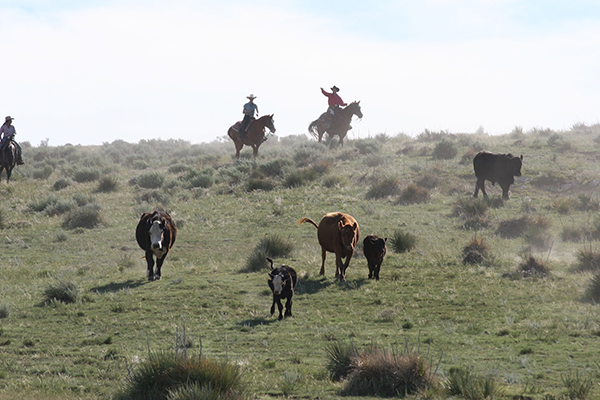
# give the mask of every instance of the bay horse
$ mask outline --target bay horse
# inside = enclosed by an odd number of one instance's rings
[[[0,150],[0,175],[2,170],[6,170],[7,178],[7,183],[9,182],[13,168],[15,167],[17,158],[17,148],[15,144],[11,141]]]
[[[311,135],[320,142],[321,142],[324,133],[327,132],[330,138],[337,135],[340,139],[340,145],[343,146],[343,141],[348,131],[351,127],[350,124],[353,114],[360,118],[364,117],[363,116],[360,106],[360,101],[354,101],[344,108],[338,111],[327,128],[325,121],[326,113],[324,113],[316,120],[310,123],[308,130]]]
[[[272,133],[276,132],[273,119],[273,114],[270,115],[265,115],[251,122],[246,131],[245,137],[241,141],[239,134],[239,129],[241,121],[237,122],[228,129],[228,135],[233,141],[235,145],[236,151],[235,157],[239,159],[241,151],[244,145],[252,147],[254,159],[258,154],[258,149],[263,142],[267,140],[265,133],[265,128],[268,128]]]

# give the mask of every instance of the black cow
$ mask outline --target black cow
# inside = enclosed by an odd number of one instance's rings
[[[521,176],[521,170],[523,155],[519,157],[515,157],[511,154],[495,154],[487,152],[479,152],[473,159],[474,170],[477,178],[476,187],[474,195],[476,199],[480,188],[485,197],[488,197],[485,188],[485,180],[490,181],[494,186],[497,181],[503,190],[502,199],[509,199],[509,186],[514,183],[514,176]]]
[[[292,317],[292,300],[295,287],[297,283],[297,273],[293,268],[286,265],[283,265],[273,268],[273,259],[267,258],[271,265],[271,271],[268,278],[268,284],[273,294],[273,301],[270,312],[272,317],[275,311],[275,304],[277,304],[279,312],[278,320],[283,320],[282,309],[283,311],[282,299],[287,299],[285,309],[285,317]]]
[[[379,238],[378,236],[370,234],[366,236],[363,242],[363,251],[368,263],[369,273],[368,278],[371,279],[374,277],[379,282],[379,274],[381,265],[387,251],[386,244],[387,238]]]
[[[139,245],[145,252],[145,256],[147,263],[148,273],[148,280],[152,281],[161,279],[161,269],[163,262],[176,239],[177,229],[169,214],[162,211],[155,211],[152,213],[144,213],[141,217],[136,229],[136,239]],[[153,256],[156,256],[156,270],[152,271],[155,264]]]

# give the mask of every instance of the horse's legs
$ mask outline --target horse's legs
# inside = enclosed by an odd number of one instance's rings
[[[254,144],[256,145],[252,145],[253,151],[253,157],[256,158],[258,154],[258,145]]]
[[[238,159],[240,158],[240,154],[241,150],[243,147],[243,143],[240,141],[234,141],[234,142],[236,149],[236,156],[234,156]]]

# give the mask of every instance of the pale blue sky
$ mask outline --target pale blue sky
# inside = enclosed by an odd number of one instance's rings
[[[48,137],[51,144],[99,144],[119,139],[135,142],[152,138],[181,138],[195,143],[211,141],[226,134],[227,128],[241,117],[241,108],[248,94],[255,93],[261,113],[274,113],[278,135],[305,133],[307,125],[327,107],[318,87],[340,86],[344,101],[360,100],[365,118],[355,122],[350,137],[365,137],[379,133],[416,135],[426,129],[470,134],[482,126],[490,135],[510,132],[514,127],[567,129],[574,123],[598,124],[600,113],[600,3],[594,1],[442,0],[410,1],[191,1],[181,0],[159,1],[0,1],[0,46],[5,50],[0,74],[4,79],[0,100],[0,113],[14,116],[19,140],[28,140],[35,145]]]

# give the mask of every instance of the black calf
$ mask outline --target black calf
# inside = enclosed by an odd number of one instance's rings
[[[294,289],[297,283],[297,273],[293,268],[286,265],[283,265],[273,268],[273,261],[269,258],[267,258],[271,265],[271,272],[269,273],[268,284],[273,294],[273,302],[271,308],[271,315],[273,315],[275,311],[275,304],[277,304],[279,312],[279,320],[283,319],[282,311],[283,309],[282,299],[287,299],[285,309],[285,317],[292,317],[292,298],[294,293]]]

